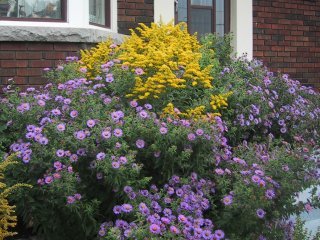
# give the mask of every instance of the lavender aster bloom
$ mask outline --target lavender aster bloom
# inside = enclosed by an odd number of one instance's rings
[[[121,208],[122,212],[128,213],[132,211],[133,209],[132,205],[128,204],[123,204]]]
[[[73,204],[75,202],[75,198],[72,196],[68,196],[67,199],[67,204]]]
[[[113,131],[114,136],[119,137],[121,137],[123,135],[123,131],[121,129],[117,128]]]
[[[224,197],[223,200],[224,205],[226,205],[227,206],[232,204],[233,200],[233,199],[232,195],[228,195]]]
[[[113,211],[115,215],[116,213],[116,215],[120,214],[122,209],[121,206],[120,206],[116,205],[118,206],[114,206]]]
[[[57,125],[57,129],[58,131],[63,132],[65,129],[65,124],[63,123],[61,123]]]
[[[87,121],[87,125],[89,128],[93,128],[94,127],[96,123],[94,122],[96,121],[91,119]]]
[[[102,138],[107,139],[109,139],[112,135],[110,131],[104,130],[104,132],[103,130],[101,134]]]
[[[150,229],[149,227],[151,233],[155,234],[159,234],[161,231],[161,230],[160,226],[156,224],[154,224],[150,225]]]
[[[257,209],[256,213],[258,217],[262,219],[262,217],[263,219],[266,213],[263,209]]]
[[[96,158],[97,160],[101,160],[105,159],[106,155],[105,153],[101,152],[97,154]]]
[[[188,140],[190,141],[194,141],[196,139],[196,135],[192,133],[189,133],[188,136]]]
[[[169,130],[165,127],[161,127],[160,130],[161,135],[162,134],[166,134],[168,131]]]
[[[144,140],[140,139],[139,138],[136,142],[136,144],[137,148],[141,149],[145,147],[145,143]]]

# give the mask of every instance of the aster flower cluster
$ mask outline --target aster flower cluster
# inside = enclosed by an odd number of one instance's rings
[[[257,61],[249,62],[240,59],[236,61],[223,72],[220,77],[223,84],[227,83],[230,84],[229,88],[232,89],[234,83],[242,87],[229,98],[234,112],[233,119],[229,124],[240,126],[237,133],[248,138],[252,137],[252,131],[264,134],[272,133],[273,135],[291,140],[294,134],[298,133],[309,137],[315,140],[319,134],[316,130],[320,120],[320,109],[317,103],[320,94],[310,87],[304,86],[297,81],[291,80],[287,74],[277,75],[267,70]]]
[[[170,179],[168,184],[165,184],[163,190],[159,191],[155,184],[151,186],[150,190],[140,190],[135,192],[131,186],[125,186],[124,191],[131,200],[132,204],[127,203],[113,207],[114,214],[123,216],[125,218],[130,218],[130,215],[137,215],[139,220],[131,223],[124,220],[117,220],[112,229],[112,225],[103,223],[100,227],[99,236],[108,238],[108,230],[110,235],[116,229],[125,239],[138,238],[142,236],[147,237],[156,237],[166,239],[170,238],[179,239],[224,239],[224,231],[218,229],[214,230],[214,223],[209,219],[204,218],[204,213],[211,207],[207,197],[214,191],[214,183],[209,180],[202,179],[198,179],[197,174],[193,173],[189,179],[180,179],[178,176],[174,176]]]

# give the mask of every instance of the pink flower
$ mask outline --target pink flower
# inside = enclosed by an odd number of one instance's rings
[[[144,148],[145,144],[144,140],[140,139],[139,138],[136,142],[137,149],[138,147],[139,149]]]
[[[144,74],[144,72],[142,68],[136,68],[135,70],[135,74],[140,75]]]

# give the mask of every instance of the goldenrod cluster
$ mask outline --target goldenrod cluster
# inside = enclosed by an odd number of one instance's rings
[[[115,46],[112,41],[113,40],[109,39],[106,41],[98,43],[96,47],[94,47],[89,50],[88,49],[80,51],[81,57],[81,59],[80,66],[86,69],[86,74],[88,78],[93,78],[102,73],[101,66],[107,62],[111,59],[113,59],[112,54],[115,49],[111,46]]]
[[[228,105],[227,101],[228,97],[232,94],[232,92],[228,92],[228,93],[216,95],[211,95],[211,99],[210,104],[213,110],[221,109],[222,108],[226,108]]]
[[[8,229],[16,226],[17,217],[14,215],[15,211],[14,210],[15,206],[10,206],[8,201],[7,198],[10,193],[16,189],[22,187],[31,186],[24,184],[17,184],[13,186],[9,187],[7,187],[5,183],[1,182],[4,178],[4,173],[3,173],[8,166],[12,164],[16,164],[18,162],[13,161],[13,156],[9,157],[5,160],[6,161],[0,162],[0,238],[1,240],[7,237],[13,236],[14,235],[18,233],[8,231],[10,230]]]
[[[132,92],[127,96],[130,97],[140,99],[160,98],[169,88],[178,89],[185,89],[189,87],[211,88],[212,77],[210,75],[211,66],[201,69],[199,63],[201,56],[200,49],[200,45],[195,35],[190,35],[184,22],[177,25],[169,24],[158,24],[152,23],[150,28],[142,23],[136,32],[132,31],[130,36],[121,46],[122,51],[119,56],[122,61],[133,69],[138,68],[143,68],[144,74],[136,77],[136,83]]]

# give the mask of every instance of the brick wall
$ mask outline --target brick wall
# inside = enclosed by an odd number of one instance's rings
[[[299,80],[306,84],[320,88],[320,0],[253,0],[254,17],[253,21],[254,37],[254,57],[261,59],[270,67],[272,71],[280,71],[284,73],[289,73],[291,77]]]
[[[130,33],[129,29],[132,29],[138,26],[138,23],[143,23],[150,24],[154,19],[154,5],[153,0],[118,0],[118,32],[124,34],[128,34]]]
[[[93,46],[93,44],[72,43],[33,42],[0,42],[0,91],[7,82],[9,78],[13,78],[15,82],[23,88],[27,86],[38,86],[44,84],[45,80],[42,76],[43,72],[43,68],[51,68],[56,67],[59,62],[64,60],[68,56],[72,56],[79,55],[79,50]]]

